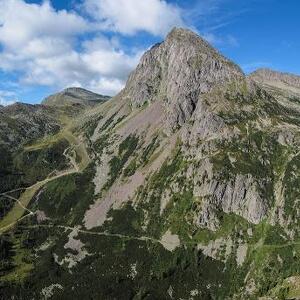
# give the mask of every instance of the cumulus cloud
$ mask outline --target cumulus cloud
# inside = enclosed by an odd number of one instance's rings
[[[95,91],[112,95],[117,93],[124,85],[126,78],[131,70],[135,67],[142,52],[136,52],[132,54],[127,54],[121,50],[118,40],[114,37],[109,39],[97,32],[97,36],[95,37],[99,24],[88,21],[76,13],[63,10],[57,11],[52,7],[50,2],[46,1],[41,4],[30,4],[20,0],[0,0],[0,43],[1,47],[0,56],[0,70],[7,72],[18,72],[20,85],[34,85],[53,86],[59,88],[76,85],[91,88]],[[82,42],[85,33],[91,34],[89,39]]]
[[[109,48],[85,48],[80,52],[73,50],[68,51],[59,55],[48,57],[37,57],[26,62],[27,68],[22,79],[23,83],[32,85],[36,84],[40,85],[57,86],[62,87],[78,85],[93,89],[95,91],[107,94],[112,95],[121,90],[130,71],[135,67],[139,60],[140,54],[130,55],[125,54],[123,51],[114,49],[112,46]]]
[[[165,35],[172,27],[185,25],[182,18],[180,9],[174,5],[162,0],[89,0],[85,0],[84,7],[89,14],[97,21],[101,24],[102,28],[107,29],[121,33],[131,35],[136,33],[139,31],[146,31],[155,35]]]
[[[21,0],[0,0],[0,42],[7,48],[13,51],[28,44],[34,39],[46,37],[50,40],[53,39],[71,37],[78,33],[87,31],[89,26],[85,19],[74,13],[63,10],[56,12],[48,1],[43,2],[41,5],[37,4],[29,4]]]
[[[58,85],[62,87],[76,85],[85,87],[104,94],[113,95],[122,89],[126,80],[128,73],[134,68],[138,62],[140,57],[140,52],[133,55],[126,55],[123,51],[114,49],[108,40],[106,40],[107,46],[104,48],[97,48],[93,46],[85,48],[80,52],[72,50],[60,55],[56,55],[52,57],[39,57],[28,62],[28,70],[24,75],[22,82],[28,84],[36,84],[53,86]],[[94,42],[98,44],[98,39]],[[89,44],[92,45],[92,40]]]
[[[124,86],[124,81],[114,78],[109,79],[104,77],[101,77],[97,80],[92,80],[89,84],[88,88],[96,92],[102,93],[106,95],[112,95],[116,93],[116,91],[120,91]]]

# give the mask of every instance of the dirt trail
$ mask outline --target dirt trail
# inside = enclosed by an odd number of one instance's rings
[[[199,242],[191,240],[192,241],[180,241],[180,245],[177,240],[173,241],[173,240],[158,239],[150,237],[144,236],[132,236],[121,234],[105,232],[100,232],[89,230],[80,229],[77,227],[73,227],[61,225],[49,224],[36,224],[38,225],[24,226],[20,226],[25,229],[44,228],[57,228],[62,229],[66,231],[68,230],[73,231],[75,230],[79,233],[96,236],[100,236],[113,237],[119,238],[127,240],[134,240],[153,243],[157,244],[161,244],[164,248],[171,252],[175,250],[178,246],[198,246]],[[259,247],[263,248],[272,249],[279,249],[287,247],[296,246],[300,245],[300,241],[289,241],[283,244],[260,244]],[[253,244],[249,243],[248,246],[257,247],[257,243]]]
[[[19,199],[7,195],[17,190],[16,189],[2,194],[1,195],[15,201],[15,205],[9,212],[0,222],[0,235],[4,233],[20,221],[29,216],[36,214],[27,208],[31,200],[39,189],[48,183],[59,178],[76,173],[82,172],[86,168],[90,161],[87,151],[83,142],[82,142],[75,136],[72,133],[67,127],[63,131],[63,137],[67,139],[72,148],[76,154],[76,158],[70,156],[67,152],[69,149],[65,150],[64,154],[69,161],[72,166],[71,168],[60,172],[54,171],[49,174],[47,178],[43,180],[36,183],[29,187],[24,189],[24,192],[20,195]],[[76,161],[77,156],[80,159],[78,164]],[[24,216],[23,215],[25,211],[30,212]]]
[[[77,227],[72,227],[61,225],[42,224],[38,224],[38,225],[27,226],[23,226],[21,227],[26,229],[41,228],[57,228],[65,230],[77,230],[78,233],[80,233],[97,236],[101,236],[114,237],[129,240],[134,240],[146,242],[147,241],[154,243],[163,245],[164,247],[169,246],[166,248],[174,249],[178,246],[178,242],[176,241],[171,241],[159,240],[151,237],[143,236],[137,237],[139,236],[132,236],[121,234],[105,232],[99,232],[80,229]],[[173,250],[168,250],[171,251]]]

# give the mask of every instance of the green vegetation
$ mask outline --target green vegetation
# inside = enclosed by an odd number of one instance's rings
[[[91,120],[90,120],[84,124],[83,129],[87,136],[90,137],[92,136],[95,130],[95,129],[100,121],[102,121],[100,120],[104,118],[102,117],[104,116],[100,115],[98,117]]]
[[[289,96],[289,100],[298,104],[300,104],[300,98],[295,96],[291,96],[290,98]]]
[[[134,174],[138,167],[137,160],[135,157],[124,170],[124,176],[129,177],[133,175],[134,175]]]
[[[168,227],[171,228],[172,232],[176,232],[179,236],[181,240],[185,242],[185,241],[190,242],[190,236],[189,238],[190,233],[194,230],[195,226],[191,225],[192,224],[194,200],[192,190],[188,190],[186,191],[182,191],[182,193],[175,194],[172,199],[169,205],[169,210],[165,211],[165,215],[168,219]]]
[[[0,218],[2,219],[11,209],[14,206],[15,202],[15,201],[11,199],[4,196],[0,197]]]
[[[108,147],[109,145],[109,134],[102,134],[99,139],[95,142],[93,144],[94,153],[99,157],[103,154],[104,149]]]
[[[141,156],[141,161],[143,166],[147,165],[148,162],[155,150],[159,147],[159,143],[158,136],[155,136],[149,144],[145,147],[143,152]]]
[[[40,196],[37,203],[34,204],[34,208],[44,211],[47,217],[51,218],[55,223],[73,226],[81,224],[84,217],[85,212],[94,201],[94,186],[92,179],[95,174],[94,166],[92,164],[81,173],[68,175],[49,182],[44,188],[43,192]]]
[[[82,171],[89,165],[90,161],[89,155],[88,155],[85,143],[81,140],[75,135],[70,131],[66,129],[63,133],[64,137],[68,140],[69,143],[72,147],[76,153],[76,162],[78,166],[79,171]]]
[[[118,112],[117,112],[113,114],[105,121],[105,122],[102,127],[101,126],[100,132],[104,131],[113,124],[115,116],[116,116]]]
[[[46,178],[52,171],[57,170],[57,171],[67,169],[69,162],[63,154],[65,150],[69,145],[68,141],[64,139],[55,142],[46,147],[33,149],[34,150],[21,151],[15,155],[14,161],[14,165],[17,170],[22,170],[24,173],[23,179],[24,185],[29,185],[39,180]]]
[[[249,227],[251,229],[251,225],[243,218],[235,214],[231,213],[228,214],[220,211],[218,214],[218,218],[220,221],[219,228],[215,231],[211,231],[204,228],[195,230],[193,237],[193,241],[197,242],[201,242],[202,244],[206,244],[210,241],[215,240],[219,238],[225,238],[229,237],[234,234],[239,230],[244,233],[243,239],[247,242],[253,243],[255,239],[251,238],[251,240],[245,233]]]
[[[264,198],[267,199],[270,206],[273,204],[274,198],[274,184],[284,170],[286,161],[291,151],[289,147],[281,145],[277,140],[277,137],[272,135],[269,133],[248,128],[248,134],[240,137],[228,143],[221,144],[217,147],[221,150],[210,159],[214,166],[214,170],[220,180],[227,182],[232,179],[234,179],[237,174],[251,175],[257,180],[259,191]]]
[[[0,146],[0,154],[2,158],[0,162],[0,173],[1,181],[0,192],[8,191],[20,187],[28,186],[39,180],[41,180],[48,176],[53,170],[62,170],[68,167],[68,162],[63,154],[64,151],[69,145],[66,140],[59,140],[44,147],[40,147],[24,150],[20,150],[12,154],[6,146]]]
[[[186,167],[185,161],[183,159],[180,147],[178,146],[174,151],[172,156],[169,160],[165,161],[159,171],[155,173],[147,179],[147,185],[139,189],[138,194],[139,204],[138,209],[148,213],[146,214],[147,222],[147,226],[146,235],[154,237],[159,239],[162,234],[164,229],[168,229],[168,225],[167,216],[160,217],[160,205],[162,196],[164,191],[171,183],[175,178],[180,181],[180,177],[176,176],[178,172]],[[184,185],[180,186],[184,192]],[[176,218],[176,214],[174,211],[174,218]],[[144,224],[140,224],[141,228]],[[172,225],[175,227],[175,224]],[[176,222],[180,222],[179,220]]]
[[[134,136],[130,135],[119,145],[118,154],[118,156],[114,156],[109,162],[110,166],[110,170],[109,175],[110,177],[106,184],[105,183],[104,189],[108,189],[114,182],[116,179],[122,172],[124,166],[137,147],[138,145],[138,138]]]
[[[299,175],[300,169],[300,154],[298,155],[293,157],[293,158],[288,164],[286,170],[285,175],[283,179],[283,183],[285,187],[285,198],[286,200],[285,205],[286,203],[285,208],[286,212],[294,218],[296,213],[295,209],[295,205],[297,205],[294,200],[299,198],[300,193],[299,186],[299,182],[300,184],[298,173]]]
[[[124,140],[117,134],[124,124],[122,113],[128,108],[117,111],[116,106],[105,115],[103,111],[87,122],[75,116],[83,107],[60,108],[58,114],[63,128],[56,134],[32,141],[13,153],[4,143],[0,145],[1,192],[24,186],[30,187],[12,194],[21,202],[0,196],[0,299],[37,299],[44,298],[43,292],[52,289],[54,299],[257,299],[261,296],[268,296],[275,299],[292,299],[300,296],[300,238],[299,233],[300,159],[298,143],[299,137],[293,125],[299,125],[299,113],[283,106],[265,91],[243,82],[217,88],[213,95],[204,96],[208,110],[215,109],[235,138],[213,136],[205,140],[199,133],[199,148],[187,142],[184,146],[178,142],[172,153],[156,171],[151,162],[161,154],[166,155],[160,144],[167,144],[169,137],[163,136],[161,128],[157,128],[150,141],[146,132],[127,136]],[[238,175],[250,176],[268,212],[268,216],[259,224],[252,224],[237,214],[224,212],[219,200],[224,195],[194,197],[203,182],[211,178],[220,184],[229,184],[226,193],[235,193],[231,189]],[[125,202],[116,210],[112,204],[104,225],[87,230],[83,222],[86,212],[96,200],[100,203],[106,192],[113,196],[114,192],[109,190],[115,182],[130,183],[129,178],[138,170],[147,176],[131,202]],[[101,193],[95,195],[95,165],[90,158],[104,159],[103,153],[110,155],[108,180]],[[212,178],[207,171],[202,180],[190,174],[201,173],[202,160],[209,158],[213,165]],[[282,205],[284,221],[270,222],[274,203]],[[162,239],[167,231],[175,235],[175,250],[169,251]],[[206,219],[215,221],[215,231],[200,225],[206,222],[205,217],[199,213],[210,203]],[[136,115],[150,103],[146,101],[140,109],[134,109],[126,121]],[[95,142],[90,139],[100,121],[99,138]],[[195,125],[193,118],[185,123],[187,132]],[[77,257],[80,261],[72,266],[68,263]],[[189,63],[199,65],[199,57]],[[290,144],[284,144],[286,127],[288,133],[286,139]],[[14,121],[10,119],[10,126],[15,126]],[[70,232],[77,233],[71,239]],[[209,189],[214,189],[214,181]],[[40,213],[30,215],[30,211]]]
[[[133,175],[138,168],[146,166],[149,162],[154,152],[159,146],[158,136],[155,136],[152,140],[147,146],[142,149],[143,152],[140,156],[136,155],[130,162],[123,172],[124,176],[129,177]]]
[[[32,244],[26,232],[17,231],[14,235],[11,234],[0,237],[0,258],[1,256],[0,273],[1,281],[14,282],[22,283],[25,279],[30,273],[33,268],[33,264],[34,258],[32,250]]]

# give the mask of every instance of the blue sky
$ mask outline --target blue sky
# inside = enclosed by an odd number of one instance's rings
[[[300,74],[300,41],[299,37],[300,21],[300,0],[192,0],[188,1],[180,0],[60,0],[45,1],[35,0],[0,0],[0,104],[7,104],[17,101],[32,103],[39,103],[45,96],[69,86],[80,86],[100,93],[114,95],[123,87],[130,71],[136,66],[142,53],[154,43],[161,41],[173,26],[186,27],[195,30],[209,41],[225,55],[239,64],[247,74],[260,67],[267,67],[282,71]]]

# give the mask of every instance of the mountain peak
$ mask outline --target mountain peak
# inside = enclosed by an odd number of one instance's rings
[[[178,41],[183,41],[189,44],[192,43],[196,43],[199,47],[202,43],[203,46],[209,47],[214,50],[215,50],[206,40],[196,33],[191,30],[186,28],[182,28],[174,27],[167,35],[165,41],[168,42],[173,41],[173,42],[177,40]]]
[[[79,92],[86,93],[92,93],[92,92],[80,87],[69,87],[65,88],[62,92],[62,93],[66,93],[70,92],[74,93],[78,92],[81,93]]]
[[[217,85],[245,77],[240,68],[222,55],[216,50],[206,41],[195,33],[187,29],[178,28],[174,28],[167,36],[165,41],[156,45],[144,54],[139,64],[128,80],[125,90],[129,99],[134,106],[140,106],[149,101],[162,100],[168,112],[168,125],[172,128],[182,125],[192,114],[201,95],[208,92]]]
[[[42,101],[42,104],[50,106],[58,106],[74,104],[89,105],[94,105],[110,99],[110,97],[108,96],[104,96],[87,90],[80,87],[70,87],[65,89],[60,92],[50,96],[46,98]]]
[[[186,28],[174,27],[167,35],[166,39],[176,38],[180,38],[181,37],[185,38],[189,36],[189,37],[200,38],[197,34],[189,29]]]

